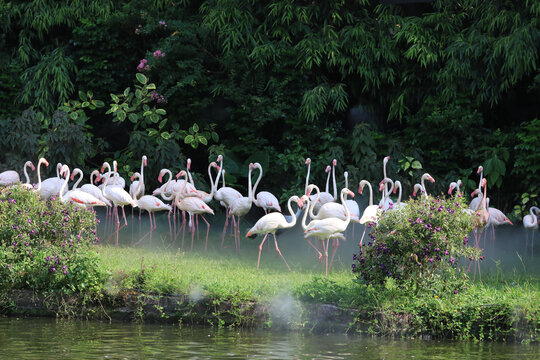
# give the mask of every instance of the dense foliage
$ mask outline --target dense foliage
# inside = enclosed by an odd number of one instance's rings
[[[196,171],[204,172],[209,156],[224,152],[229,183],[240,185],[246,184],[247,163],[258,160],[268,173],[263,186],[284,198],[301,188],[305,157],[313,158],[315,181],[321,181],[324,167],[335,157],[342,170],[348,170],[352,181],[381,179],[379,160],[391,154],[390,177],[401,176],[406,195],[422,169],[406,165],[419,164],[437,179],[437,192],[446,190],[448,183],[461,177],[470,190],[477,181],[474,170],[482,163],[492,191],[491,204],[506,211],[518,204],[514,216],[519,217],[524,208],[522,194],[539,192],[533,176],[539,152],[529,149],[538,143],[539,94],[540,0],[530,0],[518,3],[474,0],[392,5],[370,0],[314,2],[217,0],[197,1],[132,0],[59,1],[0,1],[0,123],[17,120],[29,106],[36,115],[25,160],[31,157],[36,137],[41,145],[36,148],[52,162],[82,163],[86,171],[113,157],[120,160],[120,171],[130,175],[143,153],[149,155],[149,172],[155,173],[163,166],[180,168],[189,155]],[[23,140],[1,138],[1,152],[22,148]],[[72,142],[74,129],[81,136],[82,146],[66,146],[70,153],[56,149]],[[80,93],[104,104],[90,110]],[[1,166],[23,165],[7,155],[0,162]],[[64,122],[55,113],[59,107],[69,115]],[[537,198],[528,196],[527,207],[538,202]]]
[[[468,209],[461,196],[448,199],[432,198],[408,201],[405,207],[384,212],[377,225],[369,234],[370,240],[360,248],[359,253],[354,255],[353,271],[367,284],[382,285],[389,281],[399,285],[411,285],[417,289],[436,289],[443,292],[457,292],[465,284],[466,276],[458,263],[461,258],[479,261],[480,250],[468,245],[468,235],[473,227],[473,218],[463,209]]]
[[[0,197],[0,288],[4,291],[11,289],[28,288],[44,292],[51,291],[60,291],[66,294],[81,294],[86,297],[99,294],[104,278],[102,271],[99,267],[99,259],[94,245],[98,240],[96,233],[97,224],[95,214],[92,210],[82,210],[70,204],[64,204],[59,199],[43,200],[34,192],[18,187],[8,187],[2,189]]]

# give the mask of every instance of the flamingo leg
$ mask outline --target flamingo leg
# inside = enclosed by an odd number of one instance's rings
[[[333,264],[333,260],[337,251],[337,250],[339,247],[339,239],[333,239],[333,245],[332,254],[330,262],[330,268],[332,268]]]
[[[194,240],[195,232],[195,222],[193,221],[192,220],[193,215],[191,213],[190,216],[190,227],[192,235],[191,244],[190,252],[191,251],[193,251]]]
[[[327,238],[326,241],[326,243],[324,247],[325,265],[325,276],[329,275],[328,274],[328,252],[329,238]]]
[[[276,237],[275,232],[273,233],[275,244],[276,250],[281,257],[285,263],[289,271],[291,271],[291,269],[283,256],[279,248],[277,243],[277,239]]]
[[[209,223],[201,213],[201,215],[202,219],[206,222],[207,226],[206,238],[205,242],[205,246],[204,250],[206,253],[207,249],[208,236],[209,234],[210,225]]]
[[[259,246],[259,252],[258,257],[257,270],[259,270],[260,259],[261,255],[262,248],[265,241],[268,235],[268,232],[264,237],[262,241]]]
[[[225,238],[226,232],[228,225],[228,220],[229,216],[228,207],[226,210],[226,217],[225,224],[223,229],[222,238],[221,246],[223,249],[224,244],[224,240]]]
[[[365,224],[364,229],[361,239],[359,243],[359,246],[362,248],[363,239],[365,235],[367,227]]]
[[[313,247],[318,254],[318,260],[319,262],[322,258],[322,254],[320,250],[314,245],[313,244],[309,239],[310,238],[306,238],[306,240],[309,244],[312,248]]]

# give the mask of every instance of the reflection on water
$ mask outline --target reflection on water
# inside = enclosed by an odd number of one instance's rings
[[[289,332],[228,330],[197,327],[180,327],[168,325],[141,325],[122,323],[111,324],[95,322],[64,321],[48,319],[28,319],[0,318],[1,359],[46,359],[50,358],[69,359],[263,359],[532,359],[540,358],[540,347],[536,345],[489,343],[424,341],[416,340],[392,340],[339,334],[313,335]]]

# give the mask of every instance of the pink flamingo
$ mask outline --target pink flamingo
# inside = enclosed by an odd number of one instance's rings
[[[382,192],[382,196],[379,205],[383,210],[387,210],[392,205],[391,201],[389,197],[390,192],[389,185],[386,183],[384,187],[384,191]],[[390,156],[386,156],[383,160],[383,179],[388,178],[386,169],[388,161],[390,160]]]
[[[369,198],[369,204],[364,210],[362,216],[359,220],[360,224],[373,223],[377,224],[379,215],[380,209],[378,205],[373,205],[373,193],[371,185],[367,180],[361,180],[359,184],[359,194],[363,195],[362,194],[366,184],[369,188],[370,193]],[[362,247],[362,243],[367,227],[365,225],[363,234],[359,243],[360,247]]]
[[[462,182],[460,178],[457,182],[451,182],[449,186],[448,193],[448,195],[452,195],[454,189],[456,189],[456,195],[457,195],[461,194],[460,187],[462,186]]]
[[[486,178],[483,178],[481,184],[484,189],[482,200],[479,207],[475,212],[474,223],[476,227],[474,231],[475,242],[475,246],[479,248],[479,239],[481,235],[481,231],[485,228],[488,222],[490,217],[490,213],[487,209],[487,204],[486,200],[487,194],[487,182]],[[481,279],[479,264],[478,261],[475,270],[476,273],[476,268],[478,268],[480,279]],[[478,230],[480,230],[480,235],[478,234]]]
[[[77,189],[66,192],[65,198],[63,194],[64,190],[67,186],[70,175],[70,171],[68,165],[63,165],[60,174],[61,176],[65,175],[65,180],[60,191],[60,200],[65,203],[71,201],[75,205],[80,208],[85,209],[89,207],[98,206],[107,206],[104,202],[87,193]]]
[[[240,247],[240,222],[241,218],[247,214],[251,208],[253,199],[252,179],[251,178],[254,164],[250,162],[248,172],[248,196],[235,199],[230,204],[229,209],[229,213],[233,218],[234,231],[235,239],[235,246],[238,251]],[[234,220],[235,215],[237,219],[236,225]]]
[[[282,214],[278,212],[269,213],[260,218],[251,229],[247,232],[246,237],[252,236],[254,234],[265,234],[265,235],[259,246],[259,252],[258,257],[257,270],[259,269],[261,253],[263,245],[268,235],[273,234],[275,245],[276,250],[285,263],[290,272],[291,269],[282,254],[278,246],[276,235],[276,231],[279,229],[291,228],[296,224],[297,218],[291,207],[291,202],[293,201],[297,202],[298,206],[302,208],[302,203],[298,196],[293,196],[288,200],[287,205],[292,221],[288,222]]]
[[[532,233],[531,244],[531,252],[534,244],[534,232],[539,229],[538,218],[538,212],[540,212],[540,208],[534,206],[530,208],[530,215],[527,215],[523,217],[523,225],[527,233],[530,229]],[[526,244],[528,241],[528,236],[526,232]]]
[[[234,189],[230,187],[226,187],[224,186],[219,189],[217,187],[222,172],[224,171],[223,166],[223,156],[219,155],[216,162],[219,162],[219,170],[214,185],[215,189],[214,194],[214,199],[220,202],[221,205],[226,208],[226,218],[222,235],[222,247],[223,247],[226,231],[228,224],[228,220],[230,215],[229,210],[230,206],[235,199],[242,198],[241,193]]]
[[[208,237],[210,225],[206,219],[203,214],[208,213],[214,216],[214,212],[203,200],[196,196],[192,196],[182,197],[183,189],[177,193],[174,201],[176,205],[180,210],[188,212],[191,215],[195,214],[200,215],[207,225],[207,230],[205,244],[205,252],[207,248]],[[195,230],[190,217],[190,223],[189,225],[192,230],[192,234],[191,251],[193,248]],[[177,178],[184,175],[185,185],[188,181],[188,179],[186,171],[182,170],[177,174]],[[185,222],[182,226],[184,228],[185,226]],[[183,243],[182,246],[183,249]]]

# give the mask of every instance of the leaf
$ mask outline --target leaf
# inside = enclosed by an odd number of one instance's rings
[[[422,169],[422,165],[421,164],[418,160],[414,160],[411,165],[413,169]]]
[[[126,117],[126,112],[122,110],[121,110],[117,113],[117,117],[119,121],[124,121]]]
[[[140,89],[136,89],[135,92],[135,94],[136,98],[140,100],[141,98],[142,100],[143,95],[141,90]]]
[[[137,73],[136,76],[137,80],[142,84],[144,85],[146,84],[148,80],[146,76],[145,75],[141,73]]]
[[[164,119],[160,122],[158,127],[160,130],[164,127],[167,122],[167,118]]]
[[[184,138],[184,142],[187,144],[188,144],[192,143],[194,139],[193,135],[188,135]]]
[[[161,135],[162,138],[166,140],[169,140],[171,138],[171,134],[168,132],[162,132]]]
[[[90,90],[87,91],[87,96],[89,99],[93,98],[93,92]]]
[[[133,123],[137,123],[139,116],[137,114],[133,113],[130,113],[128,117],[131,122]]]
[[[194,123],[192,127],[194,132],[198,132],[199,131],[199,127],[197,123]]]
[[[160,119],[160,116],[156,114],[152,114],[151,116],[150,114],[150,119],[153,123],[157,123]]]
[[[215,142],[219,142],[219,136],[216,132],[212,132],[212,138]]]
[[[149,90],[154,90],[156,89],[156,85],[153,83],[149,84],[148,84],[146,88]]]
[[[156,109],[155,112],[160,115],[166,115],[166,110],[162,109]]]
[[[79,90],[78,94],[80,99],[83,101],[86,101],[87,100],[87,96],[86,95],[83,91]]]
[[[70,112],[70,117],[72,120],[76,120],[78,117],[78,113],[76,112],[72,112],[71,114]]]
[[[125,89],[123,93],[126,98],[129,94],[130,90],[130,89],[129,87]]]
[[[149,136],[153,136],[157,134],[159,132],[155,129],[147,129],[148,133]]]
[[[118,96],[117,96],[114,94],[110,94],[111,97],[114,102],[117,103],[119,102],[119,100]]]
[[[92,102],[96,107],[100,108],[104,106],[105,105],[103,101],[99,100],[92,100]]]
[[[208,143],[207,139],[204,137],[200,136],[199,139],[200,143],[204,144],[202,145],[207,145]]]
[[[83,101],[85,102],[82,102],[81,106],[83,107],[87,107],[91,104],[87,101]]]

